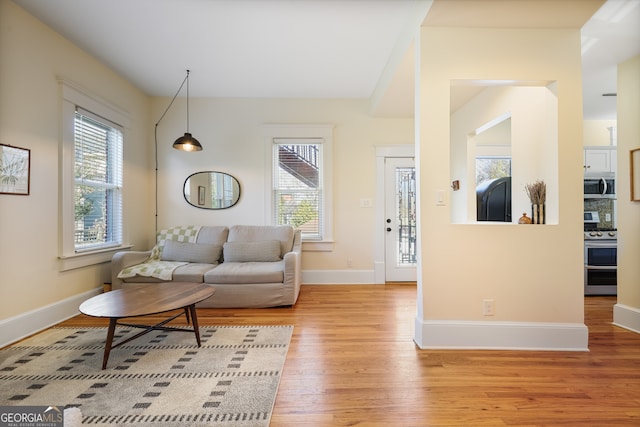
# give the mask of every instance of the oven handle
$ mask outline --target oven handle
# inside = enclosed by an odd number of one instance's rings
[[[590,270],[617,270],[617,266],[597,266],[585,265],[585,269]]]
[[[585,241],[584,245],[586,249],[587,248],[616,248],[617,250],[617,241],[610,241],[602,240],[600,241],[592,240],[590,241]]]

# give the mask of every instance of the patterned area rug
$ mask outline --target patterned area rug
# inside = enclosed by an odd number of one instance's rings
[[[198,347],[193,333],[155,331],[112,350],[105,371],[101,367],[107,328],[53,328],[0,351],[0,405],[21,406],[42,405],[80,408],[83,424],[113,426],[199,426],[203,425],[246,426],[268,426],[293,328],[289,326],[222,327],[200,327],[202,347]],[[135,328],[117,327],[114,343],[141,331]]]

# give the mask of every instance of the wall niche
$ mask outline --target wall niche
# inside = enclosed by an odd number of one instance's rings
[[[538,180],[545,181],[547,190],[546,211],[546,224],[557,224],[559,216],[558,207],[558,116],[556,82],[543,81],[527,82],[496,80],[457,80],[450,83],[450,161],[451,181],[459,181],[459,191],[453,191],[451,199],[451,222],[463,224],[488,222],[479,222],[476,196],[478,159],[487,158],[509,159],[511,210],[507,223],[516,224],[523,212],[531,213],[531,204],[525,190],[525,186]]]

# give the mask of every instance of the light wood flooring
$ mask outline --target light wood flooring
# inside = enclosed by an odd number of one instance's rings
[[[413,342],[416,290],[415,285],[303,285],[298,303],[292,308],[260,309],[198,309],[199,325],[294,325],[294,332],[284,368],[271,422],[272,427],[375,426],[466,426],[640,426],[640,335],[611,325],[614,297],[585,297],[585,321],[589,329],[589,352],[487,351],[428,351],[418,349]],[[102,320],[79,315],[61,324],[65,326],[107,325]]]

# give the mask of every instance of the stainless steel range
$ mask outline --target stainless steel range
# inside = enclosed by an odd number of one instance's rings
[[[585,212],[584,249],[585,247],[585,270],[584,283],[585,295],[617,295],[617,229],[605,229],[597,228],[598,219],[596,212]]]

